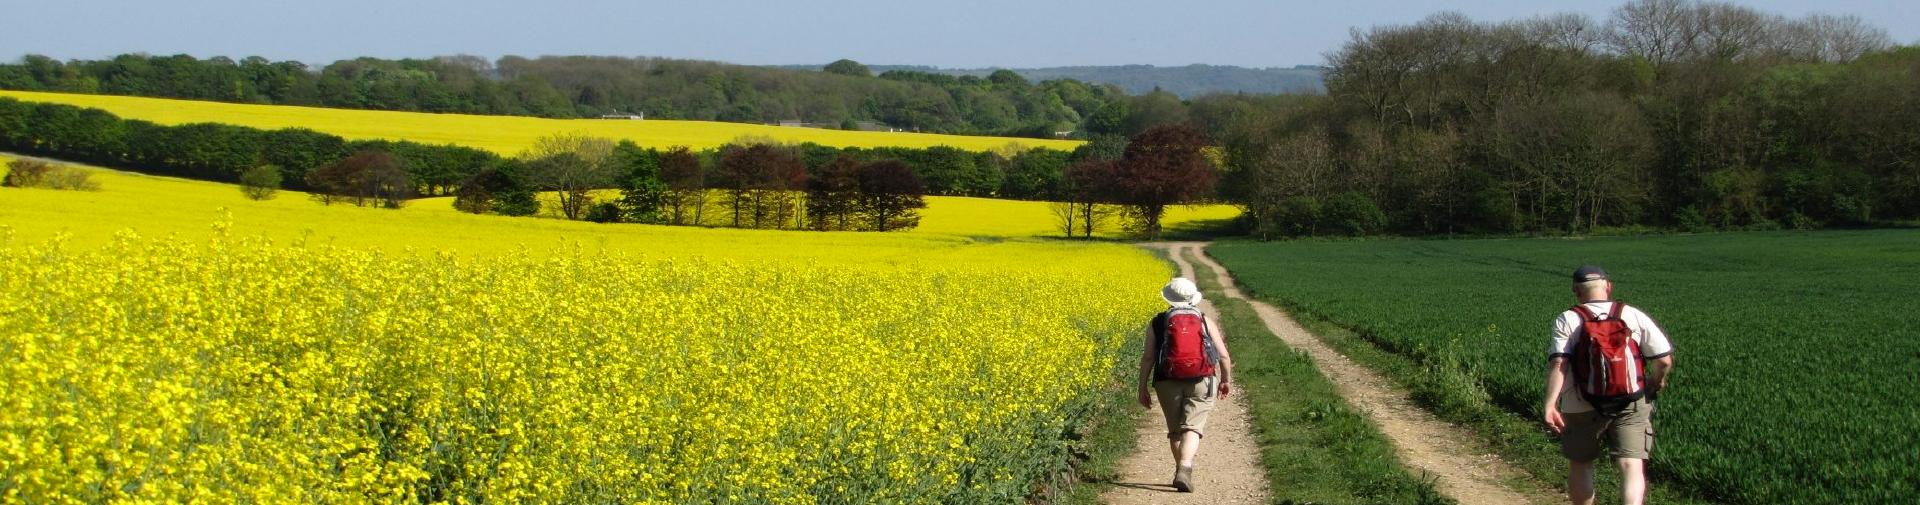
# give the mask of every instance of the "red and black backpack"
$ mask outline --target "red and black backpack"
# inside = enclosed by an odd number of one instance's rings
[[[1570,358],[1574,385],[1584,399],[1601,411],[1617,411],[1645,396],[1645,357],[1622,316],[1626,304],[1615,301],[1607,314],[1596,314],[1580,303],[1571,307],[1582,319],[1581,327],[1575,337]]]
[[[1204,314],[1195,308],[1187,307],[1178,307],[1167,310],[1154,320],[1154,327],[1158,340],[1158,353],[1155,370],[1156,379],[1189,379],[1213,376],[1218,357],[1205,321]]]

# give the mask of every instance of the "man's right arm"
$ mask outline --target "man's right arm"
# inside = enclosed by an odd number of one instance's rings
[[[1549,362],[1545,384],[1546,392],[1543,404],[1543,419],[1553,433],[1560,433],[1564,428],[1565,424],[1558,407],[1560,396],[1564,387],[1567,374],[1568,365],[1565,357],[1553,357]]]
[[[1559,401],[1569,375],[1568,357],[1571,350],[1570,345],[1573,328],[1564,315],[1554,320],[1548,352],[1548,363],[1545,381],[1545,393],[1543,403],[1543,420],[1553,432],[1558,433],[1564,429],[1565,423],[1558,409]]]

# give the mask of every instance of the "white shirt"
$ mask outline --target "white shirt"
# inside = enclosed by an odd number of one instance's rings
[[[1629,304],[1623,309],[1620,317],[1626,324],[1647,361],[1669,355],[1674,351],[1666,335],[1648,315]],[[1548,358],[1566,357],[1572,354],[1573,335],[1579,331],[1583,323],[1583,318],[1576,310],[1568,309],[1560,314],[1553,323],[1552,339],[1548,351]],[[1558,406],[1560,411],[1566,413],[1588,412],[1595,409],[1575,390],[1572,379],[1564,380]],[[1614,302],[1603,300],[1584,302],[1584,306],[1602,319],[1610,313]]]

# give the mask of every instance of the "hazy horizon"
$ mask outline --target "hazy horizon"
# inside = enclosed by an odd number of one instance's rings
[[[1601,20],[1624,1],[1535,2],[1518,0],[1473,0],[1434,6],[1411,0],[1379,0],[1291,5],[1251,0],[1229,0],[1171,10],[1163,4],[1138,0],[1033,2],[986,0],[966,4],[851,0],[782,3],[775,9],[742,0],[718,0],[700,4],[624,2],[550,2],[532,10],[502,0],[387,2],[371,0],[338,0],[321,4],[203,0],[187,6],[79,0],[8,7],[20,22],[0,32],[0,59],[40,54],[59,59],[101,59],[124,53],[187,54],[200,58],[257,56],[320,65],[355,57],[416,58],[461,54],[486,57],[559,55],[636,56],[716,61],[750,65],[816,65],[847,57],[871,65],[929,66],[952,69],[1131,65],[1174,67],[1202,64],[1263,68],[1324,64],[1323,54],[1348,40],[1349,29],[1411,23],[1436,12],[1457,11],[1485,22],[1574,11]],[[1854,14],[1888,31],[1899,44],[1920,44],[1920,3],[1859,0],[1826,1],[1817,6],[1785,0],[1735,1],[1771,14],[1798,17],[1811,13]]]

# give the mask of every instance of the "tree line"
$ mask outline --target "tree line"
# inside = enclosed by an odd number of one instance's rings
[[[446,195],[480,167],[500,163],[500,157],[488,151],[452,145],[429,145],[406,141],[372,140],[347,140],[337,136],[299,128],[267,130],[213,123],[201,123],[167,126],[141,120],[123,119],[99,109],[0,98],[0,147],[14,151],[134,170],[139,172],[225,182],[238,182],[244,172],[259,166],[275,166],[288,189],[316,190],[309,173],[359,152],[379,151],[395,157],[406,178],[407,197]]]
[[[1894,47],[1885,32],[1854,17],[1814,16],[1790,19],[1727,3],[1680,0],[1639,0],[1622,5],[1604,22],[1570,14],[1490,24],[1452,13],[1435,14],[1413,25],[1355,30],[1350,41],[1330,56],[1326,96],[1209,96],[1171,107],[1161,116],[1198,125],[1222,147],[1227,168],[1221,195],[1246,207],[1254,233],[1264,236],[1395,232],[1409,234],[1583,232],[1599,228],[1649,226],[1685,229],[1761,229],[1867,225],[1920,216],[1920,47]]]
[[[767,139],[744,138],[711,150],[641,148],[633,142],[560,134],[543,138],[513,158],[461,146],[381,140],[352,140],[301,128],[266,130],[220,124],[160,125],[146,121],[121,119],[103,110],[0,98],[0,148],[148,173],[243,184],[251,197],[264,198],[281,188],[308,191],[320,202],[397,207],[419,196],[455,196],[457,207],[472,212],[530,216],[543,210],[538,193],[553,192],[555,215],[572,219],[673,224],[708,224],[701,214],[709,203],[722,204],[732,215],[726,226],[834,230],[890,230],[911,227],[923,194],[1042,200],[1065,199],[1074,191],[1065,173],[1076,160],[1097,155],[1089,148],[1071,152],[1011,145],[995,151],[973,152],[942,146],[927,148],[839,148],[814,144],[782,145]],[[622,197],[595,199],[597,190],[619,190]]]
[[[1329,56],[1325,95],[1207,95],[1189,101],[1161,91],[1110,101],[1085,121],[1094,159],[1116,161],[1145,132],[1166,125],[1191,125],[1217,149],[1218,191],[1191,195],[1187,201],[1217,199],[1238,204],[1249,232],[1261,237],[1321,235],[1583,233],[1603,228],[1653,227],[1685,230],[1809,228],[1876,225],[1920,218],[1920,47],[1895,47],[1885,32],[1855,17],[1818,15],[1787,19],[1729,3],[1682,0],[1638,0],[1618,7],[1606,21],[1568,14],[1505,22],[1479,22],[1456,13],[1435,14],[1413,25],[1354,30],[1351,40]],[[1075,164],[1066,174],[1068,187],[1081,189],[1054,206],[1060,225],[1086,237],[1105,215],[1139,213],[1098,194],[1098,164]],[[1166,174],[1135,173],[1126,177],[1143,182]],[[1144,228],[1141,216],[1128,215],[1129,226]]]
[[[504,57],[491,61],[473,55],[393,60],[373,58],[343,60],[315,69],[296,61],[272,61],[262,57],[197,59],[187,55],[158,56],[126,54],[109,59],[61,61],[29,54],[14,64],[0,64],[0,88],[364,109],[575,118],[617,114],[644,114],[647,118],[769,123],[788,119],[853,129],[866,120],[915,131],[1051,138],[1058,132],[1076,130],[1092,112],[1127,94],[1115,87],[1064,79],[1034,83],[1008,70],[983,77],[959,77],[911,71],[890,71],[874,77],[865,66],[844,59],[819,72],[670,59],[574,56]]]
[[[589,221],[831,231],[893,231],[915,228],[928,186],[906,162],[853,151],[833,151],[826,162],[809,164],[803,155],[808,148],[824,153],[818,146],[794,146],[749,140],[701,153],[680,146],[667,149],[642,148],[631,142],[564,133],[543,137],[519,156],[473,175],[457,190],[454,208],[469,213],[530,214],[539,208],[533,197],[536,190],[551,191],[560,217]]]

